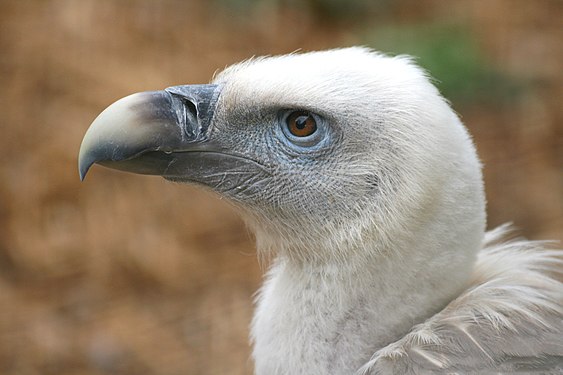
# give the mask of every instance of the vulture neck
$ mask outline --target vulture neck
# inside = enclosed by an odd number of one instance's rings
[[[384,248],[376,243],[365,242],[359,247],[347,249],[346,263],[340,260],[317,262],[308,262],[297,260],[282,254],[275,259],[259,296],[252,328],[254,343],[254,356],[257,374],[351,374],[365,363],[379,349],[403,336],[416,324],[420,323],[440,310],[465,288],[474,259],[461,261],[455,259],[455,253],[464,249],[445,249],[432,238],[414,230],[410,240],[402,239],[390,247]],[[419,230],[432,230],[427,227]]]

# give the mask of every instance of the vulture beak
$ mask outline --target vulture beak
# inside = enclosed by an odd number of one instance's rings
[[[108,107],[96,118],[84,136],[79,155],[79,173],[82,181],[94,162],[110,168],[136,173],[152,175],[160,175],[170,179],[182,179],[205,183],[204,176],[214,172],[218,168],[224,171],[225,150],[209,139],[209,127],[221,89],[220,85],[195,85],[177,86],[158,91],[136,93],[119,100]]]

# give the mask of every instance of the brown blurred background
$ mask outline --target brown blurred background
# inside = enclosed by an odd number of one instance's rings
[[[0,0],[0,374],[251,374],[247,329],[252,313],[252,295],[259,285],[262,273],[256,261],[252,238],[231,208],[216,197],[187,186],[174,185],[156,177],[135,176],[94,167],[84,184],[79,182],[76,161],[81,138],[94,117],[113,101],[132,92],[157,89],[178,84],[207,82],[215,71],[249,56],[363,44],[392,53],[413,53],[431,73],[473,134],[485,167],[490,228],[511,220],[527,238],[563,240],[563,3],[559,0],[400,0],[264,0],[164,1],[134,0]]]

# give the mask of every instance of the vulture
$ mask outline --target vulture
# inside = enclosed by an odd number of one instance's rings
[[[163,176],[166,180],[203,186],[232,202],[255,235],[258,255],[268,261],[269,268],[257,297],[251,332],[256,375],[468,374],[563,374],[563,264],[560,251],[546,248],[544,243],[508,238],[509,225],[486,232],[485,199],[481,166],[472,139],[458,117],[422,69],[406,56],[388,56],[360,46],[333,50],[254,58],[228,67],[207,84],[183,85],[130,95],[109,106],[95,119],[84,136],[79,155],[79,172],[82,180],[93,164],[135,173]]]

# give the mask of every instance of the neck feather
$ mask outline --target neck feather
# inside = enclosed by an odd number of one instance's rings
[[[257,301],[257,306],[252,329],[257,374],[300,374],[313,373],[350,374],[361,366],[380,348],[402,337],[415,324],[422,322],[442,308],[465,288],[474,257],[452,268],[450,257],[441,258],[437,255],[441,250],[432,247],[432,243],[425,241],[397,244],[391,249],[382,249],[377,246],[351,249],[345,263],[337,260],[311,263],[280,255],[273,262]]]

